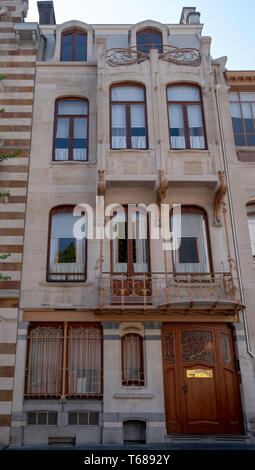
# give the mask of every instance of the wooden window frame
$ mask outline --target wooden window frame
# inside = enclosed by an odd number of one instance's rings
[[[86,282],[87,278],[87,239],[85,236],[85,245],[84,250],[85,250],[84,254],[85,258],[84,269],[84,273],[75,273],[78,275],[84,275],[84,280],[53,280],[49,277],[56,274],[50,272],[50,258],[51,242],[52,220],[53,215],[57,214],[66,213],[68,214],[73,212],[75,206],[71,205],[65,205],[59,206],[51,209],[49,216],[48,242],[47,257],[46,280],[47,282],[54,283],[77,283]],[[68,273],[60,273],[59,275],[69,275],[73,275]],[[85,217],[87,215],[84,210]]]
[[[67,161],[80,162],[88,162],[89,142],[89,102],[87,99],[78,97],[66,97],[64,98],[58,98],[55,102],[54,119],[53,142],[53,153],[52,160],[56,162],[63,163]],[[74,160],[73,156],[74,130],[74,119],[87,119],[87,151],[86,155],[87,155],[86,159],[82,160]],[[57,119],[69,119],[69,135],[68,140],[69,144],[68,149],[68,160],[56,160],[55,156],[56,150],[56,139],[57,123]],[[83,102],[87,103],[87,114],[78,115],[78,114],[71,115],[67,114],[58,114],[58,104],[65,101],[76,101]]]
[[[71,322],[53,322],[49,323],[43,322],[34,322],[29,326],[27,339],[26,352],[26,365],[25,374],[24,395],[25,399],[60,399],[64,401],[68,399],[102,399],[103,395],[103,389],[104,385],[103,378],[103,366],[104,362],[103,351],[103,330],[101,324],[93,322],[89,323]],[[61,336],[63,350],[61,368],[61,391],[56,394],[33,394],[27,392],[28,388],[29,355],[30,347],[30,334],[32,330],[39,327],[46,327],[61,328],[63,333],[62,338]],[[100,393],[92,394],[81,394],[83,393],[71,394],[68,391],[68,362],[69,332],[70,328],[78,328],[76,327],[89,328],[96,328],[100,331],[101,347],[101,389]]]
[[[121,354],[122,376],[122,386],[144,386],[145,384],[144,362],[144,356],[143,337],[138,333],[127,333],[122,336],[121,341]],[[126,338],[130,337],[134,337],[133,336],[137,337],[139,342],[140,358],[141,366],[140,375],[141,379],[129,379],[125,377],[124,366],[124,362],[125,344]]]
[[[136,34],[136,42],[137,48],[139,51],[138,38],[140,34],[144,34],[148,35],[148,36],[151,41],[151,34],[156,34],[154,33],[160,34],[161,38],[161,40],[159,44],[154,44],[151,42],[146,43],[148,44],[143,44],[149,47],[149,50],[154,49],[154,48],[156,49],[158,48],[152,46],[162,46],[162,51],[159,52],[163,52],[163,38],[162,31],[159,30],[155,28],[146,28],[142,30],[139,30]]]
[[[208,253],[209,269],[211,270],[207,273],[190,273],[198,276],[204,274],[212,275],[214,271],[213,270],[212,254],[211,247],[210,235],[209,230],[208,219],[206,211],[198,206],[188,205],[182,205],[181,208],[181,214],[186,213],[196,213],[202,215],[205,222],[205,228],[206,238]],[[180,273],[175,270],[174,254],[172,250],[172,258],[173,272],[178,275],[184,274],[185,273]],[[170,229],[172,232],[172,221],[173,209],[171,209],[170,214]],[[179,248],[178,250],[178,260],[179,258]],[[199,254],[199,249],[198,252]]]
[[[69,30],[65,31],[61,34],[61,42],[60,61],[63,62],[87,62],[87,48],[88,36],[86,31],[84,30],[74,28],[74,29]],[[75,60],[76,49],[77,39],[77,34],[79,34],[83,35],[86,39],[86,55],[84,60],[83,61],[79,61]],[[71,34],[73,35],[72,40],[72,60],[70,61],[63,61],[62,56],[64,46],[63,43],[63,39],[65,35],[69,35],[67,34]]]
[[[137,240],[132,238],[128,238],[128,233],[126,234],[127,238],[127,255],[128,263],[127,261],[128,268],[127,273],[123,273],[124,274],[129,277],[133,275],[134,274],[133,267],[133,240]],[[147,213],[147,240],[146,247],[148,263],[148,272],[145,274],[150,276],[151,272],[151,266],[150,247],[150,243],[149,220],[149,216]],[[122,273],[114,272],[113,269],[113,243],[114,241],[111,236],[110,245],[110,251],[111,263],[110,261],[111,274],[117,276]],[[123,205],[126,217],[127,226],[128,228],[128,205]],[[111,216],[111,221],[115,215],[118,214],[118,211],[114,210],[112,215]],[[139,214],[139,211],[135,212]],[[119,251],[119,246],[118,249]]]
[[[249,231],[249,216],[254,215],[255,215],[255,210],[251,212],[247,212],[247,207],[253,205],[255,205],[255,202],[250,202],[246,204],[246,211],[247,217],[248,229]],[[252,255],[253,260],[255,260],[255,255]],[[251,241],[250,239],[250,245],[252,249],[251,243]],[[249,236],[250,238],[250,234],[249,232]]]
[[[231,89],[230,92],[237,93],[239,98],[239,100],[238,101],[234,100],[229,96],[229,102],[232,103],[238,103],[240,106],[241,117],[243,128],[243,132],[235,132],[232,123],[233,133],[235,138],[235,135],[242,136],[244,136],[245,144],[246,145],[239,145],[235,144],[236,147],[255,147],[255,143],[254,145],[248,145],[247,142],[247,135],[251,135],[255,136],[255,114],[253,111],[251,104],[253,102],[255,106],[255,101],[241,100],[241,95],[239,94],[243,92],[248,93],[255,93],[255,90],[243,90],[239,89],[235,90],[236,89]],[[254,124],[254,131],[253,133],[245,131],[245,125],[242,106],[243,103],[248,104],[250,105],[251,113],[253,118]],[[231,115],[231,121],[232,119],[232,113]],[[230,112],[231,114],[231,110],[230,108]]]
[[[147,104],[146,89],[144,85],[140,83],[128,82],[122,82],[111,85],[110,90],[110,149],[119,151],[120,150],[126,150],[143,151],[148,150],[149,146],[148,135],[148,131],[147,108]],[[131,124],[131,113],[130,109],[131,105],[144,105],[145,123],[146,143],[146,147],[141,149],[132,147]],[[113,148],[112,145],[112,104],[125,105],[126,123],[126,148]],[[120,86],[138,87],[142,88],[144,92],[144,101],[112,101],[112,89],[118,87],[122,87]]]
[[[180,151],[186,150],[199,151],[203,151],[208,149],[205,124],[204,109],[202,95],[200,86],[192,83],[174,83],[172,84],[168,84],[166,88],[167,112],[168,118],[169,140],[171,150]],[[204,144],[204,148],[191,148],[190,143],[190,138],[188,117],[187,106],[191,105],[199,105],[201,110],[203,130]],[[175,148],[171,146],[170,118],[169,105],[182,105],[182,111],[184,128],[184,132],[185,148]],[[178,87],[176,86],[191,87],[199,89],[200,101],[168,101],[168,89],[174,87]]]

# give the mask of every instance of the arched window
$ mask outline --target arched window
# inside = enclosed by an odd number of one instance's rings
[[[248,224],[250,237],[252,253],[253,257],[255,257],[255,203],[250,203],[246,205],[247,212]]]
[[[122,337],[122,385],[132,386],[133,385],[144,385],[144,370],[143,347],[143,340],[141,335],[134,333],[128,333]]]
[[[142,85],[122,84],[122,85],[111,86],[111,149],[147,149],[147,123],[145,97],[145,90]]]
[[[206,145],[203,112],[200,88],[196,85],[172,85],[167,88],[167,94],[169,118],[170,136],[170,145],[172,149],[205,149]]]
[[[73,206],[61,207],[63,206],[53,209],[50,214],[49,237],[47,273],[47,281],[54,281],[81,282],[86,280],[86,239],[79,240],[74,237],[73,231],[74,225],[80,218],[80,216],[73,216]]]
[[[74,61],[81,62],[87,60],[87,35],[85,31],[77,30],[70,30],[62,33],[61,48],[61,61]]]
[[[163,52],[162,37],[162,33],[159,31],[155,29],[144,29],[144,30],[137,32],[137,48],[140,52],[144,53],[148,53],[151,49],[158,49],[159,52]]]
[[[87,100],[78,98],[67,98],[65,99],[60,99],[56,101],[55,112],[54,138],[53,153],[53,160],[58,161],[65,161],[69,160],[80,161],[86,161],[88,156],[88,123],[89,105]]]
[[[177,273],[207,273],[212,272],[212,264],[209,239],[209,235],[207,217],[205,211],[204,211],[198,207],[188,206],[182,206],[181,217],[181,243],[179,249],[173,251],[173,257],[174,271]],[[171,221],[171,229],[174,230],[174,217],[172,214]]]

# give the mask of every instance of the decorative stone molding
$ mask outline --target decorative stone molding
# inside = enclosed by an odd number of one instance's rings
[[[214,204],[214,209],[215,223],[220,225],[221,223],[221,209],[224,204],[225,206],[224,199],[224,198],[228,190],[228,186],[224,178],[224,174],[223,170],[218,172],[219,177],[219,181],[220,183],[215,195]]]

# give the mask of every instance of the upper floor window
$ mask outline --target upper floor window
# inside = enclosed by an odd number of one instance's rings
[[[168,109],[169,115],[170,138],[171,149],[206,149],[206,144],[201,96],[199,87],[190,85],[174,85],[167,88]]]
[[[182,206],[181,221],[181,243],[178,250],[173,251],[173,255],[174,271],[178,273],[207,273],[212,271],[211,266],[211,259],[209,243],[209,237],[207,219],[205,212],[201,209],[197,207],[187,206]],[[171,221],[172,229],[174,225],[174,217],[172,216]]]
[[[78,282],[85,281],[86,277],[86,244],[85,239],[79,240],[74,237],[73,230],[74,224],[81,218],[78,216],[73,216],[73,207],[70,206],[53,209],[50,215],[50,224],[49,243],[48,254],[47,277],[47,281],[67,281],[71,282],[78,281]]]
[[[77,98],[71,98],[67,99],[63,99],[57,100],[55,110],[54,142],[53,155],[53,160],[60,161],[74,160],[77,161],[86,161],[88,152],[88,106],[89,108],[88,101]]]
[[[145,91],[143,86],[128,84],[130,85],[123,85],[113,86],[111,89],[111,149],[147,149],[147,123],[145,97]]]
[[[255,92],[233,92],[229,93],[232,122],[234,134],[235,142],[236,146],[255,146]]]
[[[61,61],[74,61],[81,62],[87,60],[87,36],[86,32],[78,30],[68,31],[62,34],[61,55]]]
[[[158,49],[159,52],[163,52],[162,38],[162,34],[160,31],[153,29],[144,29],[146,30],[139,31],[137,34],[137,48],[140,52],[144,53],[148,53],[151,49]]]
[[[253,203],[246,205],[247,210],[248,224],[250,237],[252,252],[253,257],[255,257],[255,204]]]
[[[142,337],[138,334],[133,333],[129,333],[122,337],[122,385],[130,386],[135,385],[140,386],[144,385],[144,370],[143,347],[143,341]]]

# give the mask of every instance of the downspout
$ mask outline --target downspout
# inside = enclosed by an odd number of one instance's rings
[[[230,180],[229,173],[226,150],[223,128],[222,118],[220,105],[219,94],[220,85],[217,83],[217,79],[215,75],[215,93],[217,112],[218,121],[219,125],[221,146],[222,150],[223,161],[226,180],[228,187],[228,198],[230,213],[230,217],[233,236],[234,249],[237,266],[238,279],[240,291],[240,299],[242,304],[245,305],[245,301],[243,285],[240,262],[240,258],[237,240],[235,221],[234,217],[231,190]],[[247,352],[253,359],[255,357],[251,349],[251,346],[248,328],[246,309],[243,309],[242,313],[243,315],[243,322],[244,326],[245,338],[247,348]]]

